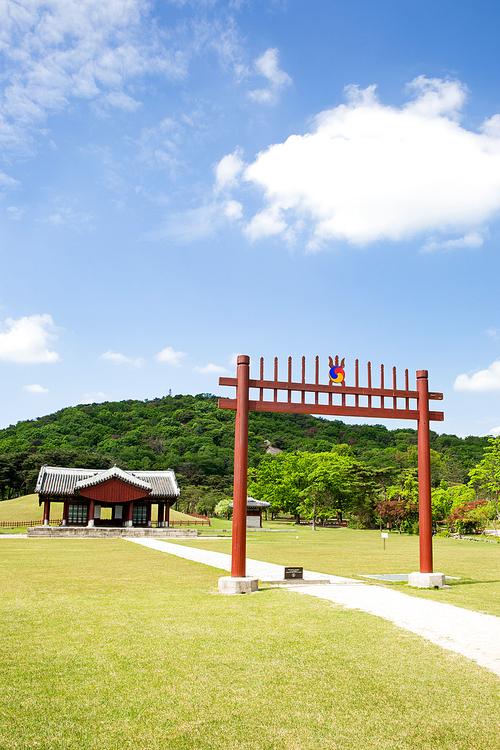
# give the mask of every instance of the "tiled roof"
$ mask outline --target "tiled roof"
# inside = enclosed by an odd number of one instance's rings
[[[270,507],[271,504],[265,501],[261,501],[254,498],[248,495],[247,500],[247,508],[253,508],[257,509],[260,508],[265,508]],[[233,508],[232,502],[228,507]]]
[[[79,481],[93,476],[103,470],[91,470],[80,468],[69,468],[42,466],[39,473],[35,489],[35,493],[57,495],[73,495],[75,484]]]
[[[147,483],[152,487],[152,491],[149,497],[177,497],[181,494],[177,483],[174,471],[170,469],[165,471],[129,471],[133,476]]]
[[[54,496],[73,496],[76,489],[98,484],[107,479],[116,477],[143,489],[151,488],[150,498],[170,498],[179,496],[180,492],[173,470],[159,471],[125,471],[115,467],[107,470],[42,466],[40,470],[35,489],[35,493]]]

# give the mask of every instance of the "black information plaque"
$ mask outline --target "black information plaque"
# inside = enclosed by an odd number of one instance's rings
[[[303,579],[303,567],[284,567],[284,576],[285,580],[290,579]]]

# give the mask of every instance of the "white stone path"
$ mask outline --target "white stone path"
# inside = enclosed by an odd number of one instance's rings
[[[309,580],[325,580],[331,583],[286,586],[287,590],[323,599],[353,609],[357,609],[385,619],[406,630],[414,633],[444,648],[463,655],[500,676],[500,618],[475,612],[444,603],[435,602],[376,585],[363,583],[355,580],[304,570],[304,579]],[[153,539],[127,538],[127,541],[230,572],[231,555],[179,545]],[[283,580],[284,566],[247,559],[247,575],[265,582]]]

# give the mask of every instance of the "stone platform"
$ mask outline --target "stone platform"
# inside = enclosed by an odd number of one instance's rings
[[[145,528],[123,527],[79,527],[59,526],[55,527],[47,526],[28,527],[27,534],[28,537],[46,538],[112,538],[125,537],[165,539],[180,539],[195,538],[199,535],[197,529],[169,528]]]

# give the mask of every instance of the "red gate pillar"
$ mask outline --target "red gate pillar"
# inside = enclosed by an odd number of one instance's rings
[[[49,499],[45,499],[44,504],[44,508],[43,525],[45,526],[49,526],[50,524],[50,501]]]
[[[419,369],[416,374],[417,379],[418,405],[419,416],[418,423],[418,473],[419,495],[419,527],[420,559],[420,573],[433,573],[432,528],[431,489],[430,446],[429,411],[428,384],[428,371]]]
[[[87,526],[90,527],[94,527],[95,502],[92,498],[89,502],[88,518],[88,522]]]
[[[247,493],[248,445],[249,397],[249,370],[250,358],[246,355],[240,355],[237,359],[237,386],[235,428],[234,474],[233,497],[232,548],[231,577],[243,578],[246,574],[246,527]]]

